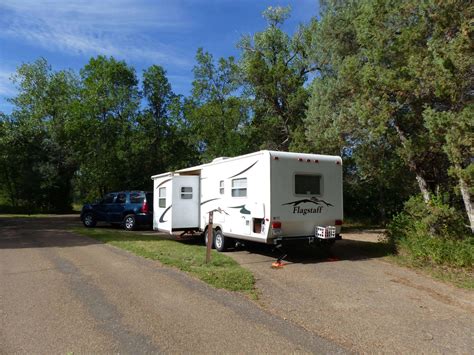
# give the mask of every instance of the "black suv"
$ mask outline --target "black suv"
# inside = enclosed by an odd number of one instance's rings
[[[81,220],[86,227],[93,227],[100,221],[121,225],[127,230],[133,230],[139,225],[151,226],[153,214],[153,193],[142,191],[123,191],[119,192],[113,192],[108,194],[101,200],[92,204],[85,204],[82,209],[81,214]]]

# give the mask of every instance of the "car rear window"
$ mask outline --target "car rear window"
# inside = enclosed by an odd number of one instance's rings
[[[145,196],[143,193],[139,192],[131,192],[130,195],[130,202],[133,203],[143,203],[145,198]]]

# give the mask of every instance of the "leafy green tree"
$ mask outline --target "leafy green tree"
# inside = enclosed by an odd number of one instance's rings
[[[184,106],[182,98],[174,93],[163,68],[154,64],[143,72],[143,96],[148,104],[139,116],[134,138],[134,150],[137,157],[135,161],[137,170],[135,186],[148,189],[151,183],[150,176],[162,172],[184,167],[188,164],[197,162],[195,150],[189,137],[190,131],[183,114]]]
[[[40,59],[31,64],[25,64],[19,67],[13,81],[17,84],[19,94],[11,100],[15,107],[10,118],[2,117],[3,134],[1,138],[2,152],[1,176],[8,192],[10,202],[14,206],[26,206],[30,210],[65,211],[71,208],[71,178],[74,174],[76,165],[72,155],[70,143],[67,133],[67,125],[70,119],[70,109],[77,100],[78,81],[74,74],[69,71],[53,72],[45,59]]]
[[[241,85],[239,68],[232,56],[227,59],[221,58],[218,63],[214,62],[212,55],[199,49],[196,56],[197,63],[193,70],[194,74],[192,97],[186,103],[186,116],[189,121],[190,127],[195,137],[197,146],[202,155],[202,160],[207,161],[218,156],[233,156],[248,152],[248,141],[246,137],[246,130],[248,126],[250,113],[247,100],[239,96]]]
[[[312,21],[309,25],[300,27],[292,37],[285,33],[281,27],[290,14],[290,7],[270,7],[262,13],[268,24],[264,31],[242,37],[238,47],[242,50],[241,68],[246,86],[246,91],[252,101],[253,118],[252,122],[253,134],[252,140],[258,143],[259,148],[285,150],[296,149],[303,133],[302,123],[305,113],[308,96],[308,92],[305,87],[309,74],[317,69],[308,59],[310,46],[316,22]]]
[[[76,137],[74,148],[79,165],[79,169],[75,177],[75,183],[81,194],[91,198],[103,195],[108,191],[129,188],[137,171],[133,169],[135,157],[133,150],[133,131],[136,123],[140,101],[137,78],[134,69],[130,67],[123,61],[118,61],[111,57],[98,56],[92,59],[80,72],[81,79],[80,102],[75,111],[75,119],[70,125],[70,133]]]
[[[313,60],[320,66],[321,74],[313,83],[307,118],[307,136],[316,145],[337,147],[354,154],[363,142],[395,137],[393,148],[402,159],[414,175],[425,201],[430,202],[430,194],[440,188],[447,190],[447,160],[442,148],[443,143],[428,131],[424,117],[426,110],[452,106],[440,92],[440,87],[456,85],[450,78],[461,68],[446,61],[440,66],[433,46],[437,37],[456,35],[464,36],[462,30],[465,26],[467,3],[460,1],[445,2],[433,1],[391,1],[366,0],[358,2],[335,2],[328,4],[322,19],[318,25],[313,44]]]

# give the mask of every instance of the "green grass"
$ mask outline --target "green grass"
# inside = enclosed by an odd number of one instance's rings
[[[387,259],[399,265],[411,268],[414,268],[439,280],[449,283],[461,288],[470,289],[474,289],[474,269],[471,267],[458,268],[439,265],[432,263],[416,261],[415,262],[411,256],[400,254],[391,256]]]
[[[0,214],[0,218],[44,218],[51,217],[51,214],[17,214],[11,213],[13,214]]]
[[[255,281],[253,274],[248,270],[243,268],[234,260],[225,254],[219,253],[213,250],[211,256],[211,263],[205,264],[206,247],[202,245],[198,245],[174,240],[161,235],[146,235],[142,233],[113,230],[74,228],[72,231],[95,239],[100,241],[131,252],[137,255],[153,260],[157,260],[166,265],[172,266],[186,272],[215,287],[244,293],[255,299],[257,296],[254,285]]]

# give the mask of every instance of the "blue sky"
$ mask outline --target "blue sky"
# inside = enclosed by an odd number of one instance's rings
[[[77,71],[86,64],[90,57],[102,54],[124,60],[136,69],[138,75],[150,65],[157,64],[164,67],[175,92],[185,95],[189,94],[193,77],[192,72],[196,50],[201,47],[213,54],[215,58],[232,55],[238,56],[236,44],[242,35],[256,32],[265,28],[265,22],[260,13],[269,6],[291,5],[292,15],[285,25],[285,30],[290,33],[296,30],[299,23],[307,23],[311,17],[318,14],[318,0],[269,1],[265,0],[99,0],[0,0],[0,112],[10,113],[12,108],[5,98],[15,95],[16,90],[9,78],[20,64],[34,61],[40,57],[45,57],[55,70],[70,69]]]

